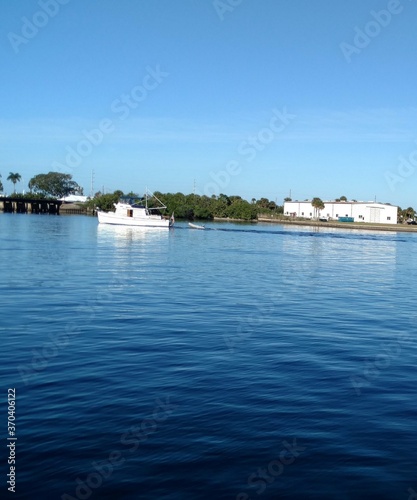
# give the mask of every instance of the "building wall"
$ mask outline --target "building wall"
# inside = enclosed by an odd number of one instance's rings
[[[355,222],[364,222],[393,224],[397,224],[397,213],[398,207],[379,203],[369,202],[324,202],[325,208],[319,211],[319,217],[324,217],[337,221],[339,217],[353,217]],[[284,202],[284,215],[292,215],[296,217],[302,217],[312,219],[315,215],[315,211],[310,201],[298,202],[299,201]]]

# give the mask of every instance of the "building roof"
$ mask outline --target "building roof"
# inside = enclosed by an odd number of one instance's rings
[[[323,203],[332,204],[348,205],[352,204],[353,205],[366,204],[381,205],[390,206],[398,208],[396,205],[393,205],[389,203],[386,203],[371,201],[329,201],[323,200]],[[294,200],[290,202],[284,202],[287,203],[310,203],[311,205],[312,200]]]

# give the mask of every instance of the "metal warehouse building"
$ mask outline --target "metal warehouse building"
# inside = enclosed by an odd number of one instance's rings
[[[319,218],[324,218],[335,221],[342,220],[347,218],[353,222],[362,222],[392,224],[397,224],[397,213],[398,207],[392,205],[373,202],[339,201],[341,202],[324,202],[324,209],[320,210],[318,214]],[[311,201],[292,201],[284,203],[284,215],[296,217],[310,218],[311,219],[316,216],[314,207],[311,205]]]

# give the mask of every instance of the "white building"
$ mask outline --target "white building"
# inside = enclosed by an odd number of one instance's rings
[[[348,221],[355,222],[383,223],[388,224],[397,224],[397,213],[398,207],[394,205],[371,202],[342,201],[338,202],[335,201],[331,202],[324,202],[324,209],[319,211],[318,217],[330,220],[337,221],[341,218],[348,218]],[[293,201],[284,203],[284,215],[312,219],[316,217],[315,210],[310,201]]]
[[[87,201],[88,199],[88,197],[87,196],[77,195],[69,195],[60,199],[60,201],[62,201],[66,203],[76,203],[78,202],[83,203]]]

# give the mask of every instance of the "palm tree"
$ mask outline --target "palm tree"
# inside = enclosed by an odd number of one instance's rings
[[[313,206],[315,215],[315,218],[318,218],[319,212],[320,210],[324,209],[325,206],[323,202],[320,198],[316,197],[311,201],[311,205]]]
[[[402,211],[403,218],[407,221],[412,220],[414,220],[415,215],[415,211],[412,207],[408,207],[408,208]]]
[[[15,186],[18,181],[19,183],[21,179],[21,175],[18,173],[14,173],[10,172],[8,178],[7,176],[7,180],[11,181],[13,183],[14,187],[14,192],[15,194],[16,190]]]
[[[0,191],[3,191],[3,185],[1,179],[0,182]],[[0,175],[0,180],[1,178],[1,173]]]

